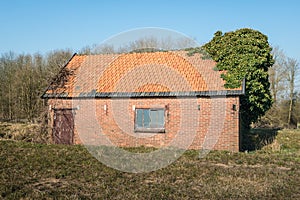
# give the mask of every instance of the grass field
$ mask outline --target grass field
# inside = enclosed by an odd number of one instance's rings
[[[19,141],[5,140],[0,140],[0,198],[5,199],[300,199],[300,131],[281,130],[277,135],[272,144],[264,147],[260,150],[247,153],[237,153],[213,151],[203,158],[198,159],[199,151],[188,151],[179,159],[167,167],[153,172],[136,174],[121,172],[107,167],[91,156],[83,146],[72,146],[37,144]]]

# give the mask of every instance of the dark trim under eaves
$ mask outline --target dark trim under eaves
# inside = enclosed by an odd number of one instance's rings
[[[244,90],[222,90],[220,91],[202,91],[180,92],[101,92],[101,93],[93,91],[88,93],[81,93],[77,96],[71,97],[66,93],[56,94],[45,94],[41,97],[44,99],[50,98],[69,99],[93,98],[157,98],[178,97],[202,97],[223,96],[235,96],[244,95]]]

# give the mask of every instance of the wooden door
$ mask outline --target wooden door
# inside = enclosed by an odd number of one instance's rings
[[[56,144],[73,144],[74,130],[74,122],[73,113],[72,109],[59,109],[54,111],[53,134],[53,139]]]

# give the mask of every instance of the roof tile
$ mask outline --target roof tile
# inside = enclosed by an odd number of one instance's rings
[[[220,76],[222,72],[213,70],[216,64],[213,60],[203,60],[200,54],[196,54],[192,56],[188,56],[186,51],[171,51],[167,52],[136,53],[118,54],[82,55],[75,55],[66,66],[65,68],[73,72],[65,78],[67,79],[62,86],[56,88],[54,91],[52,86],[45,94],[60,94],[69,97],[78,97],[83,95],[98,96],[111,96],[113,92],[119,94],[124,93],[139,93],[137,92],[158,94],[161,92],[178,92],[181,94],[186,94],[184,92],[227,91],[224,87],[224,82]],[[241,90],[241,88],[237,88],[236,90]]]

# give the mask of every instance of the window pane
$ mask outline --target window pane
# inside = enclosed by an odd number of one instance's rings
[[[150,126],[150,120],[151,122],[150,118],[150,114],[149,109],[143,109],[143,124],[144,126],[142,127],[149,128]]]
[[[155,110],[151,110],[150,112],[151,124],[151,128],[156,128],[157,126],[157,111]]]
[[[162,109],[158,109],[160,110],[152,110],[150,111],[151,123],[151,127],[154,128],[163,128],[164,126],[164,110]]]
[[[136,112],[136,121],[137,127],[143,127],[143,110],[141,109],[137,109]]]
[[[162,109],[160,110],[158,110],[158,125],[160,128],[164,127],[164,110]]]

